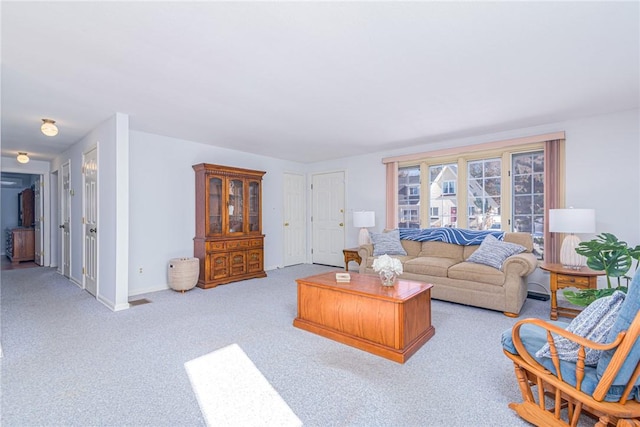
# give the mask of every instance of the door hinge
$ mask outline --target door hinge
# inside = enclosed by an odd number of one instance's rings
[[[511,174],[511,172],[509,169],[508,171],[508,175],[510,178]]]
[[[85,267],[82,268],[82,273],[83,275],[86,274]]]
[[[85,219],[86,218],[82,217],[82,224],[85,224]]]
[[[313,184],[311,184],[311,190],[313,190]]]

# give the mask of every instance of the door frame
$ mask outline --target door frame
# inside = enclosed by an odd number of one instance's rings
[[[336,174],[339,173],[343,175],[343,201],[342,199],[343,213],[342,240],[341,245],[343,249],[345,248],[346,238],[347,214],[348,210],[347,205],[347,197],[348,191],[347,184],[348,180],[347,175],[347,171],[343,169],[336,169],[338,170],[318,171],[310,173],[309,182],[310,194],[308,198],[309,207],[309,211],[313,216],[314,212],[314,197],[313,193],[314,189],[312,187],[314,181],[314,177],[318,175]],[[314,223],[312,220],[310,223],[310,263],[314,263],[313,249],[315,248],[315,242],[313,241],[314,233]]]
[[[291,172],[283,172],[283,228],[282,232],[283,248],[282,267],[299,264],[298,263],[288,264],[286,254],[287,249],[286,247],[287,241],[285,237],[287,222],[287,218],[289,218],[289,214],[286,210],[286,194],[284,194],[288,177],[293,176],[300,178],[303,182],[303,197],[304,199],[301,204],[302,206],[304,222],[302,226],[304,235],[303,249],[304,251],[304,258],[301,263],[308,263],[309,259],[309,230],[308,211],[309,187],[307,175],[303,173]]]

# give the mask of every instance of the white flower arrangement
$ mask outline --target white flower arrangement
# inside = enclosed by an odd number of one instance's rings
[[[373,268],[375,272],[380,273],[392,273],[399,276],[403,273],[403,267],[401,262],[399,259],[390,257],[390,256],[385,254],[373,260]]]

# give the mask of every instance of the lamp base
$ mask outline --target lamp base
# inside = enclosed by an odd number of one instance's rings
[[[371,242],[369,233],[367,229],[363,227],[363,228],[360,229],[358,242],[359,246],[365,245],[366,244],[370,244]]]
[[[560,255],[560,262],[564,268],[576,270],[579,270],[586,265],[586,257],[579,255],[576,251],[577,246],[581,242],[579,238],[573,234],[571,234],[566,236],[562,243]]]

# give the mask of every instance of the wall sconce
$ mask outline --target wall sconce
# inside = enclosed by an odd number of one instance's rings
[[[43,123],[41,126],[41,130],[44,135],[49,136],[56,136],[58,133],[58,129],[56,125],[55,126],[55,121],[50,119],[42,119]]]
[[[586,257],[578,254],[575,250],[581,241],[574,233],[595,233],[595,213],[594,209],[549,209],[549,232],[570,233],[563,241],[560,254],[560,261],[564,268],[579,270],[586,265]]]
[[[360,228],[358,243],[360,245],[371,243],[370,237],[368,232],[367,227],[371,227],[375,226],[375,213],[372,211],[362,211],[358,212],[353,212],[353,225]]]
[[[19,152],[16,159],[17,159],[18,162],[24,164],[28,163],[30,159],[29,158],[26,152]]]

